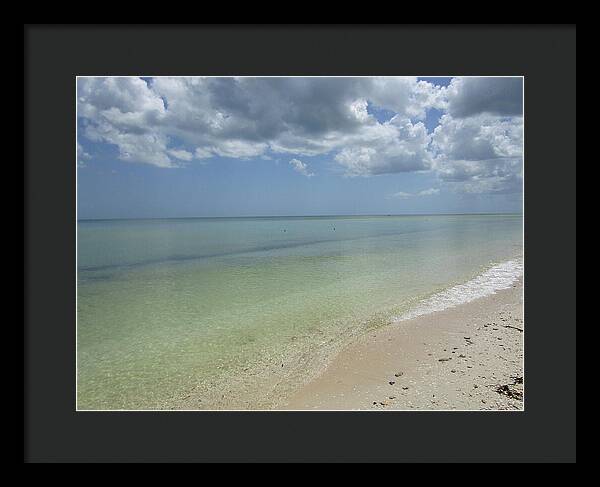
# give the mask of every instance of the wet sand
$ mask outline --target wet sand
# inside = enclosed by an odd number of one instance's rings
[[[456,307],[392,324],[365,335],[342,350],[319,376],[303,386],[279,409],[356,410],[523,410],[523,351],[524,335],[522,278],[513,287]]]

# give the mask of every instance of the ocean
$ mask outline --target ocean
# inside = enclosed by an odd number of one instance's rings
[[[460,304],[510,285],[523,271],[523,216],[507,215],[466,215],[204,218],[140,220],[91,220],[78,222],[77,287],[77,409],[276,409],[296,386],[318,373],[336,351],[354,337],[382,325],[402,326],[402,319]]]

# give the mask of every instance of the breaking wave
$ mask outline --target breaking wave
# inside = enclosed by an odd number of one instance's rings
[[[423,301],[407,312],[397,317],[394,321],[397,322],[414,318],[423,315],[443,310],[493,294],[497,291],[511,287],[514,283],[523,273],[523,263],[521,259],[515,259],[504,262],[495,265],[473,279],[462,284],[457,285],[438,293]]]

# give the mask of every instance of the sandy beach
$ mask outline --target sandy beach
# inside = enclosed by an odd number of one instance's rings
[[[376,331],[367,334],[342,350],[320,375],[300,388],[281,409],[354,410],[523,410],[523,353],[524,333],[523,310],[523,287],[521,278],[510,288],[456,307],[388,325]]]

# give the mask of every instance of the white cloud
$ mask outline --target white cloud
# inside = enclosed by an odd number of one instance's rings
[[[248,158],[260,156],[268,149],[268,144],[261,142],[246,141],[239,139],[237,140],[231,140],[221,141],[219,144],[212,147],[212,152],[222,157],[237,158]]]
[[[77,165],[80,167],[84,167],[86,166],[85,161],[91,158],[89,154],[85,152],[83,148],[79,142],[77,142]]]
[[[190,161],[194,158],[194,154],[188,151],[181,149],[170,149],[166,152],[170,155],[177,159],[185,161]]]
[[[402,199],[407,199],[413,196],[413,194],[408,192],[398,192],[391,195],[389,197]]]
[[[505,157],[521,157],[523,141],[523,121],[522,117],[505,118],[481,115],[474,117],[456,119],[444,114],[434,132],[433,141],[434,148],[440,153],[444,154],[447,158],[457,160],[484,160]]]
[[[444,90],[440,87],[424,81],[419,81],[413,77],[376,77],[369,78],[368,85],[369,98],[376,106],[391,110],[403,116],[407,116],[412,118],[423,119],[427,108],[443,108],[446,103],[444,96]]]
[[[200,147],[195,149],[194,156],[195,159],[203,159],[210,158],[214,156],[214,154],[209,150],[205,148],[200,148]]]
[[[179,158],[174,151],[194,152],[197,158],[207,158],[213,155],[236,158],[247,158],[268,155],[269,151],[297,155],[315,155],[371,147],[383,155],[381,161],[371,160],[357,169],[351,160],[353,152],[342,155],[340,159],[350,172],[364,174],[403,170],[427,165],[417,161],[422,152],[413,127],[382,126],[368,111],[369,103],[391,110],[403,121],[423,117],[426,108],[440,103],[440,88],[413,78],[157,78],[147,82],[138,78],[82,78],[78,79],[78,113],[85,123],[84,137],[118,146],[120,159],[166,167],[175,167]],[[184,142],[186,149],[172,147],[178,141]]]
[[[355,176],[426,170],[430,168],[432,161],[431,156],[427,149],[431,138],[422,122],[414,124],[407,118],[395,116],[389,122],[373,125],[365,129],[362,134],[348,141],[345,147],[335,156],[335,160],[345,168],[348,175]]]
[[[431,188],[423,190],[414,193],[408,192],[404,192],[400,191],[389,196],[392,198],[403,199],[407,199],[415,197],[424,196],[431,196],[439,194],[440,190],[437,188]]]
[[[136,77],[85,77],[77,79],[79,116],[91,118],[100,113],[114,109],[124,114],[130,114],[135,113],[146,114],[154,112],[158,114],[164,114],[164,104],[161,98],[147,86],[146,82]]]
[[[483,77],[485,78],[454,78],[446,90],[447,106],[447,113],[442,116],[433,134],[431,149],[434,155],[433,167],[441,182],[460,192],[473,193],[512,193],[521,191],[523,172],[523,136],[524,132],[522,110],[522,78]]]
[[[315,174],[311,172],[310,171],[307,164],[297,159],[292,159],[288,162],[293,168],[295,171],[307,177],[311,177]]]
[[[482,115],[456,119],[449,115],[444,115],[433,133],[432,149],[435,155],[433,166],[441,181],[449,184],[458,191],[473,193],[507,193],[520,191],[522,186],[522,173],[523,121],[522,117],[502,117],[490,115]]]
[[[174,167],[175,165],[167,154],[168,135],[153,128],[166,115],[163,101],[142,79],[133,77],[123,78],[79,78],[77,83],[78,101],[78,115],[84,119],[85,126],[83,135],[93,141],[104,142],[117,146],[120,160],[146,163],[161,167]]]
[[[511,192],[519,189],[522,177],[522,153],[523,131],[521,78],[455,78],[446,89],[412,77],[333,78],[156,78],[148,81],[133,77],[117,78],[82,78],[77,79],[78,112],[82,128],[80,135],[92,141],[116,146],[120,160],[167,168],[180,167],[183,163],[220,157],[243,159],[276,157],[286,153],[296,161],[303,157],[327,155],[349,176],[364,176],[417,171],[434,171],[441,183],[465,192]],[[423,121],[431,107],[445,112],[434,132],[429,134]],[[388,121],[379,122],[372,112],[373,107],[394,113]]]
[[[124,131],[103,119],[100,119],[97,123],[88,125],[85,131],[85,136],[89,139],[96,142],[105,142],[117,146],[119,153],[119,158],[124,161],[145,163],[160,167],[166,168],[177,167],[167,153],[167,136],[161,132],[153,131],[147,131],[139,133]]]
[[[420,196],[428,196],[435,195],[439,194],[440,190],[437,188],[428,188],[430,189],[423,190],[417,193]]]

